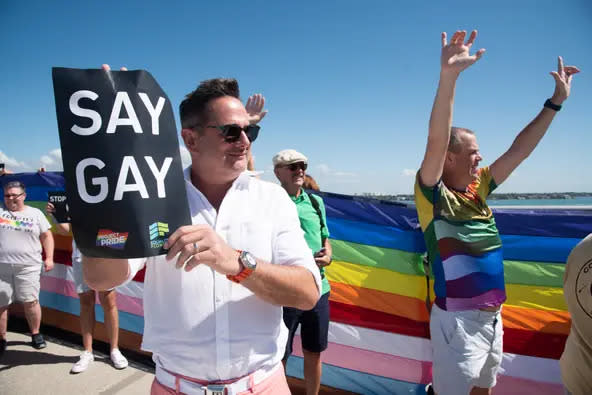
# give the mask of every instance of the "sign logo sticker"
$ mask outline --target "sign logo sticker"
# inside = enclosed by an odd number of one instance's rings
[[[100,229],[98,232],[96,242],[96,246],[100,247],[104,247],[111,248],[119,250],[123,250],[128,237],[129,232],[115,232],[111,230],[107,229]]]
[[[167,236],[169,232],[169,228],[168,223],[159,222],[155,222],[149,226],[149,230],[150,242],[151,248],[157,249],[162,247],[167,240]]]

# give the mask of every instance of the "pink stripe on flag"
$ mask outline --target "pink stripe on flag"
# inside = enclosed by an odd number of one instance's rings
[[[322,353],[322,362],[372,375],[415,383],[426,384],[431,381],[431,362],[410,359],[333,343],[329,343],[327,350]],[[523,378],[499,375],[497,384],[493,392],[497,394],[520,395],[530,393],[534,393],[542,395],[555,395],[563,394],[562,384],[542,382]],[[294,339],[293,352],[295,356],[303,357],[300,335],[296,335]]]
[[[78,298],[74,283],[65,279],[63,279],[47,276],[41,276],[41,290],[62,295],[74,298]],[[119,310],[140,316],[143,316],[143,312],[142,299],[122,294],[116,292],[117,304]],[[97,303],[98,301],[98,295],[97,297]]]
[[[47,276],[41,276],[41,290],[62,295],[74,298],[78,298],[78,294],[76,292],[75,286],[73,282],[63,279]]]
[[[335,343],[329,343],[328,348],[322,354],[322,361],[325,363],[361,372],[383,377],[410,382],[428,384],[431,380],[431,362],[415,360],[377,352],[360,349]],[[303,356],[302,352],[300,335],[294,337],[293,351],[294,355]]]
[[[493,394],[504,395],[521,395],[526,394],[549,395],[563,395],[564,393],[562,384],[541,382],[515,377],[499,375],[497,380],[497,384],[493,390]]]

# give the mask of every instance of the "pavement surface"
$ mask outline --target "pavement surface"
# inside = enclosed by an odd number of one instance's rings
[[[47,348],[38,351],[30,345],[31,339],[26,321],[16,314],[11,316],[8,323],[7,342],[7,349],[0,358],[0,395],[113,395],[117,394],[136,395],[148,395],[154,376],[154,364],[149,354],[121,349],[129,362],[129,366],[122,370],[114,369],[109,357],[109,344],[97,340],[93,342],[95,360],[85,372],[71,375],[70,370],[83,351],[80,335],[48,325],[42,325],[41,330],[47,343]],[[288,382],[292,395],[306,395],[304,380],[288,377]],[[321,385],[319,395],[357,395],[353,393]]]
[[[10,330],[7,334],[7,348],[4,354],[0,359],[0,395],[51,395],[90,394],[113,395],[117,394],[144,395],[149,394],[151,384],[154,377],[153,370],[149,367],[130,360],[130,366],[121,370],[117,370],[112,366],[109,356],[101,352],[95,350],[95,360],[86,371],[78,374],[71,374],[70,369],[77,360],[83,349],[60,339],[49,336],[45,336],[47,347],[41,350],[35,350],[30,346],[30,335]]]

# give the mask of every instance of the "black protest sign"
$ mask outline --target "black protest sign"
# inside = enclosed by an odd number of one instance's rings
[[[67,200],[65,191],[48,191],[48,202],[52,203],[55,209],[53,215],[58,223],[67,223],[71,222],[68,211]]]
[[[96,257],[129,258],[159,255],[164,253],[163,246],[169,234],[181,226],[191,223],[181,162],[176,127],[170,101],[153,77],[146,71],[114,71],[53,68],[52,72],[57,116],[68,202],[75,241],[84,255]]]

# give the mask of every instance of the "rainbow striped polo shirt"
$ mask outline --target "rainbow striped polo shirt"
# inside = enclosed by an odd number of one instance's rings
[[[435,303],[442,309],[450,311],[470,310],[499,305],[506,300],[503,264],[502,244],[492,212],[486,203],[486,198],[497,186],[491,175],[489,167],[479,169],[478,178],[468,186],[467,191],[461,192],[447,188],[441,180],[433,187],[422,186],[417,172],[415,187],[415,201],[420,223],[425,239],[428,255],[434,278]]]

